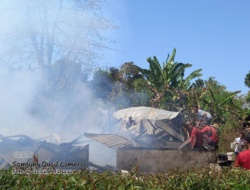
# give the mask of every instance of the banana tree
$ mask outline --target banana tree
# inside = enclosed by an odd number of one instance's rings
[[[205,80],[199,78],[196,80],[188,87],[187,92],[187,97],[188,95],[186,102],[185,102],[187,107],[192,107],[193,105],[197,105],[200,101],[201,97],[206,91],[206,87]]]
[[[180,78],[179,81],[175,82],[178,84],[175,86],[171,88],[173,89],[172,91],[174,96],[173,97],[174,102],[180,107],[187,107],[189,103],[190,99],[193,99],[194,92],[195,92],[193,88],[192,89],[191,81],[195,78],[202,76],[202,74],[200,73],[202,70],[203,69],[199,69],[194,71],[185,78],[184,77],[184,72],[183,74]]]
[[[140,67],[140,71],[143,75],[145,79],[145,84],[147,88],[151,91],[153,95],[150,101],[152,106],[155,107],[159,107],[160,103],[162,102],[163,98],[166,98],[166,96],[171,99],[173,98],[173,89],[178,87],[181,83],[183,87],[184,86],[187,85],[190,81],[192,79],[201,75],[198,73],[202,70],[199,70],[195,71],[189,75],[185,80],[184,77],[183,79],[185,70],[193,65],[186,63],[187,64],[176,62],[174,61],[176,53],[176,49],[174,49],[171,55],[167,57],[166,62],[163,62],[162,67],[155,55],[152,59],[150,56],[147,60],[149,64],[149,69],[141,69]]]
[[[234,116],[240,110],[239,106],[238,106],[234,103],[234,99],[237,94],[241,92],[242,91],[228,92],[224,91],[223,93],[219,93],[213,88],[209,85],[207,85],[207,89],[205,93],[202,95],[201,100],[206,110],[210,110],[211,113],[213,117],[213,121],[220,122],[225,122],[225,119],[228,118],[228,115],[232,115]]]

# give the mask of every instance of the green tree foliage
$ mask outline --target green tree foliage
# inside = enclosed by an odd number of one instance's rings
[[[90,82],[90,86],[96,97],[103,99],[103,100],[113,104],[115,107],[115,109],[119,109],[128,107],[133,106],[140,106],[144,105],[144,106],[148,105],[149,99],[149,93],[144,85],[144,80],[141,74],[139,74],[138,67],[131,62],[129,62],[122,65],[120,70],[111,66],[108,71],[104,71],[100,69],[94,73],[93,78]]]
[[[192,83],[191,88],[197,89],[201,89],[205,87],[205,81],[199,78],[197,80],[196,79],[194,83]]]
[[[185,78],[184,79],[184,75],[182,75],[177,83],[177,86],[172,90],[174,95],[173,98],[175,104],[182,108],[187,108],[187,105],[189,105],[190,95],[191,97],[192,93],[190,93],[192,88],[191,81],[196,78],[202,76],[202,74],[200,73],[202,70],[203,69],[199,69],[194,71]]]
[[[173,98],[180,99],[182,96],[182,91],[188,89],[190,85],[190,81],[195,78],[201,76],[200,72],[201,69],[195,71],[191,73],[188,77],[184,78],[184,74],[186,69],[193,65],[186,63],[187,64],[175,62],[176,49],[175,48],[170,56],[169,54],[166,60],[161,66],[158,60],[155,55],[152,59],[150,56],[147,60],[149,64],[149,69],[140,69],[140,72],[144,75],[142,76],[146,79],[145,83],[146,87],[150,90],[153,95],[150,101],[153,107],[160,107],[163,102],[172,101]]]
[[[190,87],[187,93],[188,93],[188,99],[186,105],[186,106],[191,108],[194,105],[200,104],[198,102],[200,101],[201,97],[206,90],[206,81],[202,79],[199,78],[193,82]]]
[[[115,75],[113,71],[116,69],[114,68],[110,68],[110,72],[99,69],[94,72],[93,77],[93,78],[90,83],[90,86],[93,91],[93,92],[97,98],[100,98],[104,100],[107,100],[111,91],[112,91],[113,86],[113,82],[111,81],[115,80],[112,78],[116,76],[113,75]]]
[[[250,102],[250,91],[249,91],[246,96],[246,100],[249,104]]]
[[[244,81],[244,82],[246,86],[250,88],[250,70],[248,74],[247,73]]]
[[[240,91],[230,92],[226,91],[226,87],[222,85],[217,82],[214,78],[210,77],[208,81],[206,83],[206,89],[205,93],[202,94],[200,101],[202,107],[206,110],[210,111],[213,117],[214,122],[220,122],[225,123],[230,118],[232,120],[240,119],[238,115],[241,108],[236,102],[236,95],[240,93]]]
[[[244,122],[246,122],[246,120],[245,119],[250,116],[250,100],[248,99],[250,96],[250,90],[247,95],[241,95],[237,97],[237,102],[238,106],[242,108],[240,114],[241,118],[240,118],[241,120],[241,124],[242,122],[244,126]]]
[[[244,82],[247,87],[250,88],[250,70],[249,72],[246,76]],[[245,97],[245,102],[246,100],[245,106],[246,104],[249,105],[250,101],[250,92],[249,90]],[[249,111],[250,109],[248,105],[247,107],[249,108],[245,108],[246,111],[246,109],[248,110],[243,113],[248,113],[246,114],[250,115]]]

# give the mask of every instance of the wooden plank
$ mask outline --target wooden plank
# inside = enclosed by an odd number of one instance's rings
[[[155,132],[159,127],[154,126],[150,120],[148,118],[147,120],[153,128],[154,129],[153,132],[154,136],[155,134]]]
[[[165,131],[178,139],[183,142],[184,141],[184,137],[182,136],[170,127],[164,122],[160,120],[157,120],[156,122],[156,126],[158,126]]]

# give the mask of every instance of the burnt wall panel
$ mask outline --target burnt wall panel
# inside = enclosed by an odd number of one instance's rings
[[[140,171],[145,172],[166,172],[167,170],[179,168],[182,169],[188,169],[193,167],[197,167],[206,166],[210,163],[216,163],[216,152],[200,151],[188,149],[188,150],[184,149],[180,150],[175,149],[173,150],[165,150],[167,149],[161,150],[143,149],[133,148],[121,148],[117,150],[117,169],[130,170],[134,167],[139,166]]]

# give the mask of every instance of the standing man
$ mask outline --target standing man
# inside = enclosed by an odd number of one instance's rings
[[[236,159],[235,165],[236,167],[240,167],[244,168],[248,170],[250,170],[250,133],[248,133],[245,135],[245,139],[247,143],[247,150],[243,151],[239,153]]]
[[[203,137],[201,132],[200,129],[199,129],[193,125],[195,124],[191,122],[187,122],[186,124],[188,128],[191,133],[190,137],[191,139],[191,147],[192,149],[196,148],[201,149],[203,148]]]
[[[236,144],[235,150],[236,158],[239,153],[240,152],[244,150],[245,148],[245,138],[244,140],[245,136],[245,134],[246,133],[242,132],[240,133],[240,137],[236,138],[234,142],[234,144]]]

